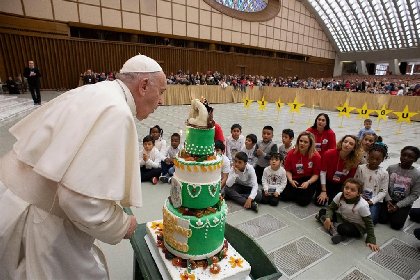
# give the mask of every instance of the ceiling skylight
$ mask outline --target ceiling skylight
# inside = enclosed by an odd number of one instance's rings
[[[383,50],[416,47],[420,47],[420,0],[361,0],[357,1],[353,0],[308,0],[320,17],[331,34],[340,52],[368,51],[375,50]]]

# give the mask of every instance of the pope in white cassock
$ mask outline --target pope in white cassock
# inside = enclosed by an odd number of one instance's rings
[[[141,121],[156,109],[166,88],[166,78],[157,61],[142,55],[136,55],[124,64],[116,81],[107,81],[70,90],[39,108],[9,130],[17,140],[11,151],[0,160],[0,279],[108,279],[108,273],[102,252],[93,244],[96,238],[110,244],[117,244],[124,238],[130,238],[137,225],[135,217],[125,214],[120,205],[140,207],[142,203],[141,194],[138,138],[133,115]]]

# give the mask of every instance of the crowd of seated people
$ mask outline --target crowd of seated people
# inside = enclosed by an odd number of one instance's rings
[[[0,84],[2,84],[2,90],[0,91],[6,90],[11,94],[18,94],[22,93],[23,94],[27,92],[28,87],[27,83],[26,78],[21,79],[23,78],[20,74],[14,78],[12,77],[14,76],[9,76],[7,80],[3,83],[2,83],[0,79]]]
[[[420,75],[394,75],[378,76],[352,75],[324,78],[311,78],[301,79],[297,76],[291,77],[277,77],[258,75],[245,75],[233,74],[229,75],[223,74],[217,71],[208,71],[205,73],[192,73],[179,70],[176,74],[170,73],[167,77],[168,84],[195,85],[219,85],[223,88],[230,86],[239,91],[244,91],[248,88],[252,89],[254,86],[261,87],[266,86],[313,89],[320,90],[356,92],[365,92],[377,94],[410,95],[420,96]]]
[[[115,71],[111,72],[99,72],[101,73],[94,72],[90,69],[89,69],[85,72],[80,74],[79,85],[80,86],[90,84],[94,84],[98,82],[107,81],[111,81],[115,80]]]

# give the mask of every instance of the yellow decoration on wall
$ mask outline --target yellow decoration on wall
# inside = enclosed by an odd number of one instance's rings
[[[280,98],[275,102],[276,104],[276,108],[278,112],[280,112],[282,108],[284,105],[285,104],[281,102]]]
[[[387,119],[387,115],[392,112],[394,111],[392,110],[388,110],[387,111],[386,106],[385,104],[380,108],[382,109],[376,110],[376,111],[378,115],[378,121],[381,120],[385,120]]]
[[[365,119],[369,118],[369,115],[373,112],[376,110],[373,110],[367,108],[367,103],[365,102],[363,106],[361,107],[363,108],[356,108],[356,110],[357,110],[359,114],[358,118]]]
[[[207,172],[207,170],[205,166],[201,166],[201,171],[203,172]]]
[[[411,117],[419,113],[415,112],[410,112],[408,108],[408,106],[407,104],[402,112],[396,112],[394,111],[393,113],[398,116],[397,122],[405,122],[410,123],[411,121]]]
[[[266,101],[265,100],[263,95],[262,99],[257,101],[259,105],[259,108],[258,109],[263,111],[264,110],[266,109],[266,106],[268,102]]]
[[[199,170],[197,166],[194,166],[193,168],[194,172],[198,172]]]
[[[339,117],[346,116],[348,119],[350,116],[350,112],[354,110],[356,108],[354,107],[349,106],[347,101],[342,105],[344,106],[338,106],[336,107],[337,109],[340,113],[339,112]]]
[[[249,109],[251,105],[254,100],[248,98],[248,95],[247,97],[243,99],[244,104],[244,108]]]
[[[187,165],[187,171],[191,172],[192,171],[190,166]]]
[[[300,106],[301,108],[304,104],[305,103],[300,103],[298,102],[296,96],[293,102],[294,103],[288,103],[288,104],[290,107],[290,112],[300,112]]]

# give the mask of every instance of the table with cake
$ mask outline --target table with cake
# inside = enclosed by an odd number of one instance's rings
[[[214,122],[212,116],[212,108],[205,102],[195,99],[191,104],[189,115],[186,124],[186,132],[184,148],[174,160],[175,172],[171,180],[171,186],[170,195],[163,204],[162,211],[162,220],[151,221],[142,226],[142,233],[146,232],[144,238],[151,255],[162,279],[250,279],[251,265],[230,243],[225,236],[226,219],[228,211],[227,205],[220,194],[222,157],[215,154],[214,145]],[[137,261],[143,262],[143,269],[148,271],[150,265],[145,264],[144,257],[138,256],[145,252],[137,252],[137,257]],[[257,246],[252,240],[244,235],[236,233],[237,237],[243,235],[242,240]],[[136,254],[136,249],[132,240],[133,247]]]

